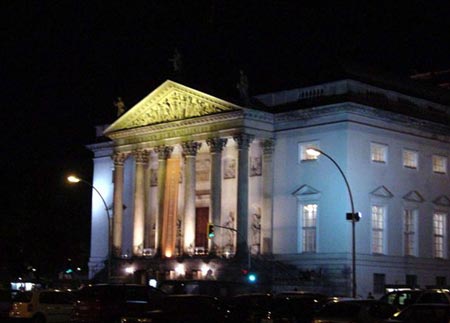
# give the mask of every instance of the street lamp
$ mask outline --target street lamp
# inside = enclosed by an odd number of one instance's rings
[[[360,213],[355,213],[354,206],[353,198],[349,183],[344,173],[341,168],[335,160],[330,156],[321,150],[314,147],[310,147],[305,150],[308,155],[317,157],[323,155],[329,159],[337,168],[342,176],[345,182],[348,192],[350,200],[351,206],[351,213],[346,213],[346,219],[351,221],[352,225],[352,297],[356,299],[357,292],[356,294],[357,289],[356,278],[356,253],[355,230],[355,224],[359,221],[360,217]]]
[[[107,265],[106,263],[107,269],[107,281],[109,281],[111,276],[111,243],[111,218],[108,206],[107,205],[105,200],[102,195],[95,186],[91,183],[83,179],[73,175],[67,177],[67,180],[71,183],[77,183],[81,182],[86,184],[96,191],[99,196],[101,199],[104,205],[107,217],[108,229],[108,240],[107,261]]]

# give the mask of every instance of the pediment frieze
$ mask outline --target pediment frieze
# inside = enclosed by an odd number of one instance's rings
[[[241,108],[233,104],[207,94],[168,80],[133,107],[123,115],[109,127],[105,130],[105,134],[108,135],[114,132],[124,130],[176,121],[191,119],[193,118],[218,114],[226,112],[242,110]]]

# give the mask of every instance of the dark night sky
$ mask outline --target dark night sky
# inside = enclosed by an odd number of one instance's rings
[[[2,161],[4,201],[1,213],[0,242],[0,265],[15,269],[18,264],[29,264],[50,272],[63,265],[67,257],[86,266],[90,231],[89,215],[90,197],[89,187],[66,185],[64,176],[72,170],[90,181],[92,170],[91,155],[84,145],[94,141],[94,125],[112,122],[115,114],[112,100],[121,95],[129,108],[172,75],[170,59],[176,47],[182,53],[184,70],[183,83],[230,100],[235,100],[239,68],[244,69],[249,78],[251,94],[281,89],[307,82],[310,75],[323,72],[342,58],[404,75],[416,72],[450,68],[450,4],[446,1],[379,1],[372,7],[361,1],[335,1],[331,7],[325,1],[313,6],[310,1],[223,1],[215,0],[187,1],[86,1],[37,1],[5,0],[0,3],[2,49],[1,53],[2,127]]]

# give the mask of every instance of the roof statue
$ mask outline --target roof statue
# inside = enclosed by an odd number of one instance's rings
[[[182,56],[176,47],[173,56],[169,60],[172,64],[174,73],[178,73],[181,72],[182,68]]]
[[[114,105],[117,109],[117,117],[120,117],[125,111],[126,107],[121,97],[118,97],[116,101],[114,101]]]
[[[249,102],[249,96],[248,89],[249,85],[248,78],[242,69],[238,72],[240,72],[240,77],[239,81],[236,85],[237,90],[238,89],[241,101],[245,104],[248,104]]]

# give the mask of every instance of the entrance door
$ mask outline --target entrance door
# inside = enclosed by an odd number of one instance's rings
[[[196,221],[195,242],[195,247],[201,247],[205,248],[206,251],[208,244],[208,243],[206,235],[207,230],[207,226],[209,219],[209,207],[199,207],[201,208],[196,208]]]

